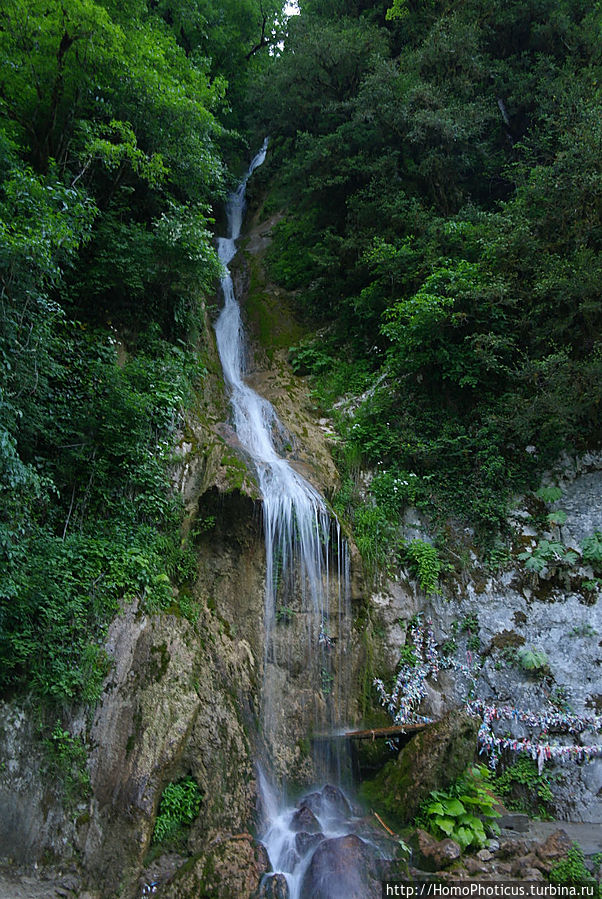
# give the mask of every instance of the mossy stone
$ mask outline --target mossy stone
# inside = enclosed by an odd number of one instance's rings
[[[452,710],[440,721],[429,726],[413,738],[401,751],[397,759],[387,763],[373,780],[364,783],[363,791],[370,801],[380,806],[400,823],[408,823],[414,818],[420,806],[428,797],[432,790],[445,789],[460,776],[473,761],[477,745],[479,721],[458,710]]]

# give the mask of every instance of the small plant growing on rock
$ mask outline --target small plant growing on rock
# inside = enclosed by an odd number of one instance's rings
[[[286,606],[279,606],[276,610],[275,614],[276,620],[279,623],[288,624],[292,621],[295,614],[295,610],[290,607]]]
[[[192,777],[187,777],[176,783],[171,783],[166,786],[162,794],[152,839],[155,844],[173,840],[186,827],[190,826],[198,814],[200,809],[202,796],[198,785]]]
[[[588,622],[583,624],[574,626],[571,630],[569,636],[574,637],[583,637],[596,636],[598,632]]]
[[[534,549],[525,551],[518,556],[519,560],[524,561],[526,569],[537,574],[541,573],[546,567],[557,567],[561,565],[566,565],[571,566],[578,560],[578,554],[574,551],[567,548],[563,543],[556,541],[541,540]]]
[[[585,864],[585,860],[583,851],[578,843],[574,843],[569,851],[566,858],[561,860],[551,869],[549,877],[551,883],[570,885],[593,885],[594,891],[588,895],[597,895],[598,897],[602,895],[600,884],[588,869]]]
[[[432,545],[422,540],[416,539],[403,547],[403,553],[407,560],[411,573],[417,580],[422,590],[428,594],[436,593],[439,575],[442,567],[436,548]]]
[[[401,648],[398,665],[399,667],[406,665],[414,669],[418,664],[418,658],[415,649],[411,646],[405,645]]]
[[[334,677],[327,668],[323,667],[322,666],[320,674],[321,684],[321,689],[324,696],[331,694]]]
[[[423,827],[438,839],[449,837],[457,842],[463,851],[469,847],[482,848],[485,844],[489,833],[499,833],[499,829],[494,819],[500,816],[497,799],[489,789],[490,775],[485,766],[475,766],[468,771],[445,791],[431,791],[431,798],[424,803],[416,819],[416,824]]]
[[[543,675],[548,669],[548,659],[546,653],[542,650],[537,649],[533,647],[526,647],[522,646],[517,652],[517,659],[522,669],[537,675]]]
[[[503,771],[495,777],[495,789],[503,799],[505,804],[509,810],[545,818],[549,817],[549,804],[553,799],[549,775],[544,771],[539,775],[536,762],[525,755],[519,755],[512,764],[507,764]]]
[[[557,502],[562,496],[562,490],[556,486],[543,486],[536,491],[535,495],[546,504]]]
[[[87,758],[86,747],[80,737],[74,737],[57,721],[53,730],[49,737],[44,740],[47,758],[46,763],[46,770],[52,774],[63,787],[65,798],[67,805],[72,806],[87,798],[90,792],[90,777],[86,766]]]
[[[584,539],[581,544],[583,561],[589,563],[595,568],[602,567],[602,531],[597,531],[592,535]]]

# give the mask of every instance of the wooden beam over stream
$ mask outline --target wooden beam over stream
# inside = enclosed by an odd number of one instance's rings
[[[428,724],[420,723],[416,724],[409,724],[403,725],[351,731],[336,732],[314,735],[312,739],[319,742],[340,739],[357,739],[355,740],[388,738],[404,736],[412,736],[428,727]]]
[[[374,758],[368,761],[365,756],[365,752],[360,748],[364,740],[363,746],[368,750],[367,741],[379,745],[385,750],[384,740],[395,740],[398,750],[411,740],[413,736],[427,728],[428,724],[420,723],[358,730],[340,731],[313,735],[312,743],[324,746],[329,743],[341,741],[348,746],[352,777],[357,784],[368,775],[372,775],[386,762],[386,752],[374,769]]]

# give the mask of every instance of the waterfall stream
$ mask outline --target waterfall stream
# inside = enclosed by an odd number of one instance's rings
[[[283,697],[277,691],[277,678],[269,674],[278,662],[278,645],[274,638],[278,601],[297,602],[305,623],[308,665],[307,684],[314,677],[322,677],[322,693],[328,694],[329,702],[322,701],[321,720],[314,720],[313,725],[324,727],[340,726],[341,686],[334,687],[330,667],[335,639],[329,634],[330,598],[334,591],[338,618],[336,624],[339,638],[348,625],[343,621],[348,603],[348,563],[347,550],[337,520],[332,518],[320,493],[277,452],[274,437],[284,430],[271,404],[245,382],[245,343],[240,309],[228,265],[234,257],[244,215],[246,185],[253,171],[264,162],[267,150],[267,138],[236,191],[229,197],[226,208],[229,235],[218,239],[218,252],[225,269],[222,285],[224,305],[215,327],[218,349],[230,398],[235,432],[256,473],[263,502],[263,518],[266,552],[264,678],[262,694],[262,737],[270,754],[277,706]],[[265,771],[258,764],[260,793],[265,821],[264,841],[275,872],[281,872],[286,877],[290,899],[300,896],[302,876],[319,841],[299,823],[297,809],[287,807],[284,787],[277,792]],[[336,791],[336,795],[313,793],[313,812],[323,838],[348,832],[340,807],[350,810],[339,788],[324,788]],[[340,640],[335,652],[345,654]]]

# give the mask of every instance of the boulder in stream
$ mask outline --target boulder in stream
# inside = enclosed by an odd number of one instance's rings
[[[290,894],[287,880],[284,874],[280,873],[271,873],[265,875],[262,879],[260,886],[257,892],[253,895],[252,899],[289,899]]]
[[[316,816],[337,817],[345,819],[351,817],[352,811],[349,802],[340,788],[330,784],[326,784],[321,791],[316,791],[308,794],[301,799],[297,806],[300,809],[306,807],[312,811]]]
[[[461,857],[461,848],[455,841],[449,838],[438,840],[422,829],[417,829],[415,840],[417,855],[417,861],[420,867],[427,871],[438,871],[447,867]]]
[[[350,818],[352,811],[349,802],[340,788],[326,783],[321,792],[321,797],[323,806],[326,812],[331,814],[334,812],[344,818]]]
[[[316,848],[317,845],[325,839],[324,835],[321,833],[316,833],[300,832],[296,834],[295,845],[296,850],[300,857],[305,856],[310,851]]]
[[[290,826],[292,831],[297,832],[303,831],[312,834],[319,833],[321,829],[320,824],[312,810],[304,804],[293,814]]]
[[[358,899],[381,899],[381,885],[372,851],[364,841],[354,834],[348,835],[324,840],[317,848],[305,873],[301,886],[301,899]]]

